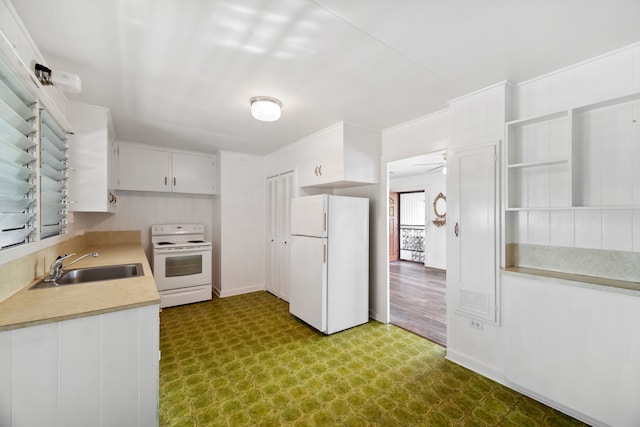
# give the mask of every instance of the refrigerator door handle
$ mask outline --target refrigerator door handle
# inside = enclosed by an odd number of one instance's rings
[[[323,230],[324,231],[326,232],[327,228],[327,214],[325,211],[324,215]]]
[[[323,246],[323,264],[326,264],[327,247],[327,245],[326,244],[324,245]]]

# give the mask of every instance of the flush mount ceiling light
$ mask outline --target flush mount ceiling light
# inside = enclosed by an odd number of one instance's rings
[[[270,122],[278,120],[281,116],[281,112],[282,102],[276,98],[265,96],[259,96],[250,98],[252,116],[258,120]]]

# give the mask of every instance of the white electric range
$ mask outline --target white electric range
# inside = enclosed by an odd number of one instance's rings
[[[153,246],[153,257],[152,264],[154,277],[161,299],[161,307],[169,307],[212,299],[212,260],[211,243],[204,240],[205,229],[203,224],[160,224],[151,226],[151,242]]]

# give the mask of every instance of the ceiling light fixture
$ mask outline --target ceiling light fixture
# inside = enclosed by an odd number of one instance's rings
[[[281,116],[281,112],[282,102],[276,98],[265,96],[258,96],[250,98],[251,108],[251,114],[255,119],[269,122],[278,120]]]

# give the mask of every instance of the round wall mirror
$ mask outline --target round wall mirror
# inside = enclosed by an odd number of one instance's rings
[[[438,227],[445,225],[446,221],[446,196],[443,195],[443,193],[439,193],[435,198],[433,204],[434,212],[436,216],[436,220],[431,221]]]

